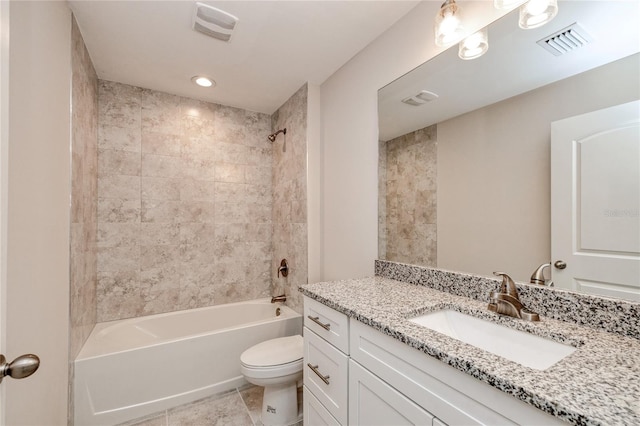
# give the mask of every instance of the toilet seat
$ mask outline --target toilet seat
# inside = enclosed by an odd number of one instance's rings
[[[298,335],[284,337],[268,340],[260,343],[248,349],[241,354],[240,359],[241,363],[249,367],[270,367],[292,363],[303,359],[303,337]]]
[[[241,365],[241,371],[244,376],[259,379],[264,379],[276,377],[281,377],[299,373],[303,368],[303,360],[302,359],[286,364],[282,364],[277,366],[263,367],[250,366],[243,363]]]
[[[284,376],[302,371],[303,357],[303,338],[299,335],[278,338],[259,343],[243,352],[240,357],[242,373],[255,378],[266,378]]]

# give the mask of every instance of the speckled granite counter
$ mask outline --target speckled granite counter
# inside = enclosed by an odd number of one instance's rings
[[[302,285],[299,289],[303,294],[403,342],[523,401],[573,424],[600,425],[640,425],[640,339],[607,332],[542,316],[540,322],[532,323],[498,315],[487,310],[487,303],[417,285],[380,277]],[[407,318],[444,308],[452,309],[575,346],[579,349],[545,371],[534,370],[410,322]]]

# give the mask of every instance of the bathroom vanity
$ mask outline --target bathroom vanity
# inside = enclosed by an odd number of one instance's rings
[[[350,424],[354,425],[395,424],[445,425],[470,424],[640,424],[640,343],[632,328],[615,333],[541,315],[541,321],[534,323],[502,316],[487,310],[487,302],[434,289],[427,283],[420,285],[377,276],[370,278],[304,285],[300,289],[305,296],[304,408],[305,424]],[[548,367],[528,367],[438,332],[410,320],[428,313],[443,310],[459,312],[567,346],[573,349]],[[621,311],[637,315],[638,304],[623,303]],[[630,319],[630,328],[637,327],[638,317]]]

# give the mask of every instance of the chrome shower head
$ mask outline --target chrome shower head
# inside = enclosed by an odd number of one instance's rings
[[[272,134],[268,136],[269,141],[274,142],[278,134],[282,133],[286,135],[287,129],[285,128],[280,130],[279,130]]]

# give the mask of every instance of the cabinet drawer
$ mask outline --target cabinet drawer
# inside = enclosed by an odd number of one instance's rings
[[[348,354],[349,346],[348,337],[349,322],[347,316],[328,307],[310,298],[304,297],[304,325],[313,331],[319,336],[326,340],[343,352]]]
[[[348,357],[311,331],[305,327],[304,332],[304,361],[303,372],[304,384],[333,416],[342,424],[347,424],[347,397]]]
[[[434,418],[431,414],[423,409],[355,362],[352,359],[349,363],[349,424],[354,425],[381,426],[390,425],[398,426],[407,425],[432,425]]]
[[[304,385],[303,390],[303,412],[304,418],[303,422],[305,425],[316,426],[340,426],[340,424],[318,400],[308,388]]]

